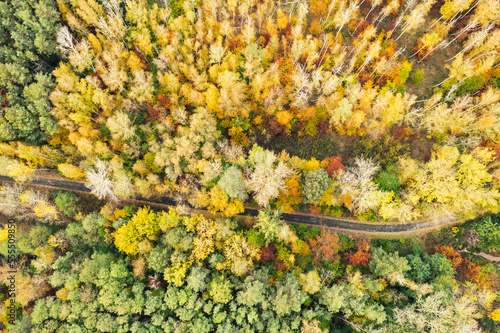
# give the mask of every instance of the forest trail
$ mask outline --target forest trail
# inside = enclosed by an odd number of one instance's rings
[[[463,250],[457,251],[459,252],[465,252],[470,253],[474,255],[483,257],[484,258],[489,261],[494,262],[500,262],[500,257],[491,255],[484,252],[477,253],[469,252],[466,248]]]
[[[484,253],[485,252],[481,252],[479,253],[475,253],[475,255],[477,255],[481,256],[486,259],[490,261],[496,262],[500,262],[500,257],[499,257]]]
[[[381,234],[388,234],[397,236],[398,233],[419,232],[427,232],[431,229],[437,229],[444,225],[459,224],[462,220],[455,220],[451,221],[447,220],[437,222],[426,220],[405,223],[393,224],[367,223],[354,220],[341,219],[322,215],[318,215],[295,213],[282,213],[282,219],[288,222],[297,223],[343,230],[353,232],[360,232],[367,236],[377,236]],[[28,185],[46,187],[63,190],[85,192],[89,193],[90,191],[84,183],[66,180],[53,179],[40,177],[24,184]],[[134,199],[128,200],[137,204],[152,204],[170,206],[176,206],[181,203],[185,204],[189,207],[192,208],[186,201],[182,202],[172,197],[162,197],[158,199],[154,199],[139,197]],[[257,216],[260,210],[253,208],[245,208],[244,212],[238,216]],[[16,183],[11,177],[0,176],[0,182]],[[205,209],[197,209],[198,211]]]

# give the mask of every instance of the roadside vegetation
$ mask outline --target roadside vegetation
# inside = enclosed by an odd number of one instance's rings
[[[31,1],[0,2],[1,28],[0,102],[3,110],[0,116],[0,172],[22,182],[48,170],[59,176],[85,181],[96,196],[110,200],[155,195],[175,195],[229,217],[241,212],[245,204],[291,211],[298,210],[367,220],[404,222],[419,219],[442,221],[499,212],[499,99],[498,38],[499,5],[497,0],[463,1],[299,1],[283,3],[264,1],[151,1],[39,0]]]
[[[1,188],[1,212],[15,219],[17,268],[14,274],[18,288],[16,297],[17,319],[14,324],[8,324],[7,310],[13,299],[6,297],[11,273],[7,262],[8,242],[7,229],[0,230],[0,317],[8,332],[321,332],[497,332],[500,327],[499,306],[500,264],[475,255],[477,251],[487,251],[499,257],[500,239],[499,215],[470,221],[462,226],[446,229],[421,237],[395,240],[351,238],[326,229],[282,222],[279,211],[263,211],[249,223],[243,224],[232,218],[209,219],[200,215],[186,215],[173,208],[167,211],[101,202],[87,203],[89,196],[80,197],[68,192],[47,192],[7,185]],[[39,207],[53,211],[52,215],[42,215]]]

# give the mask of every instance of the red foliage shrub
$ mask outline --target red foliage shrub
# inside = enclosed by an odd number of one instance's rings
[[[168,97],[163,94],[159,94],[161,95],[158,95],[158,101],[160,105],[167,109],[171,108],[170,107],[170,102],[168,98]]]
[[[315,260],[318,261],[322,258],[326,259],[327,261],[334,262],[337,260],[337,255],[340,249],[340,238],[327,231],[323,230],[321,234],[314,239],[309,239],[308,241]]]
[[[359,24],[359,25],[355,31],[353,32],[355,37],[356,37],[368,27],[369,23],[368,21],[363,19]]]
[[[324,121],[319,121],[317,125],[317,129],[320,131],[327,129],[328,125],[328,122]]]
[[[320,207],[318,205],[310,204],[309,207],[309,212],[312,214],[319,214],[320,212]]]
[[[294,126],[294,131],[300,132],[298,131],[302,130],[302,125],[300,123],[296,123]]]
[[[341,157],[337,157],[333,156],[328,159],[328,164],[325,170],[330,178],[336,178],[337,173],[341,170],[345,170],[345,166],[341,163],[342,159]]]
[[[366,240],[362,239],[357,242],[356,247],[357,245],[357,252],[349,251],[346,256],[346,258],[349,264],[355,266],[363,266],[367,267],[368,265],[369,260],[371,256],[371,253],[369,252],[371,248],[370,244],[366,241]]]
[[[461,263],[458,267],[457,271],[459,275],[467,280],[477,282],[479,281],[479,273],[481,269],[481,266],[479,266],[469,260],[465,258],[464,257]]]
[[[159,116],[160,113],[158,109],[157,108],[152,106],[148,104],[147,111],[148,115],[148,119],[151,121],[152,121],[156,120]]]
[[[271,243],[267,246],[263,246],[261,247],[261,251],[260,262],[266,262],[273,261],[277,258],[275,258],[275,253],[276,249],[274,243]]]
[[[274,264],[275,264],[274,270],[275,269],[277,271],[281,270],[282,271],[286,269],[286,268],[283,262],[276,260]]]
[[[273,137],[280,133],[284,131],[285,127],[279,123],[274,119],[270,119],[267,123],[269,125],[265,127],[267,127],[270,135]]]
[[[437,253],[441,253],[442,254],[447,258],[455,269],[460,265],[463,259],[460,253],[457,251],[451,246],[442,245],[438,245],[435,249]]]
[[[153,275],[148,277],[148,287],[151,289],[157,289],[161,287],[162,285],[162,283],[158,276],[155,274]]]

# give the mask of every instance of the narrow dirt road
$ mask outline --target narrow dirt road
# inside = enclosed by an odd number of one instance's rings
[[[387,224],[359,222],[354,220],[341,219],[327,216],[296,213],[284,213],[282,216],[286,222],[300,223],[317,226],[322,226],[351,231],[357,231],[369,234],[372,233],[397,233],[415,231],[431,228],[437,228],[442,225],[448,225],[454,223],[460,223],[460,221],[447,221],[437,222],[424,220],[420,221],[397,224]],[[44,178],[38,178],[26,184],[48,187],[56,189],[71,190],[85,192],[91,192],[84,183],[65,180],[59,180]],[[158,204],[172,206],[176,206],[179,202],[171,197],[164,197],[157,199],[150,199],[139,197],[133,200],[138,203],[149,204]],[[259,209],[246,208],[243,214],[239,215],[248,216],[257,216]],[[12,183],[15,183],[14,179],[0,175],[0,181]]]

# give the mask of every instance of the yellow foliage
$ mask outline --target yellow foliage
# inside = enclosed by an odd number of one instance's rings
[[[156,220],[156,213],[150,210],[150,207],[140,207],[135,214],[128,223],[133,224],[136,228],[140,235],[148,237],[160,231],[160,228]]]
[[[47,203],[42,201],[42,202],[38,203],[38,204],[33,210],[36,216],[40,218],[49,220],[53,220],[57,219],[58,215],[58,213],[56,207]]]
[[[496,158],[496,152],[489,148],[480,147],[476,147],[472,152],[473,155],[477,158],[481,160],[485,163],[493,162]]]
[[[9,298],[2,304],[0,304],[0,322],[4,324],[5,325],[7,325],[9,321],[9,319],[12,319],[8,316],[9,310],[9,308],[14,300],[13,298]]]
[[[80,138],[76,143],[77,148],[81,153],[85,154],[89,154],[89,155],[93,154],[94,150],[94,148],[90,139],[82,137],[80,137]]]
[[[330,186],[323,194],[320,201],[320,206],[336,206],[336,205],[340,206],[341,204],[335,193],[335,191],[334,187]]]
[[[256,116],[253,121],[255,125],[260,125],[263,121],[262,116],[258,115],[260,116]]]
[[[120,227],[113,235],[115,239],[115,246],[122,252],[133,255],[139,252],[145,253],[151,251],[151,245],[147,242],[141,243],[147,239],[145,238],[150,238],[160,231],[160,226],[158,222],[156,212],[151,211],[149,207],[141,207],[136,213],[128,222]]]
[[[164,211],[158,214],[157,218],[158,224],[163,233],[167,231],[167,230],[175,227],[180,223],[181,219],[181,218],[173,208],[170,208],[168,213]]]
[[[56,292],[56,297],[60,299],[65,302],[69,299],[68,298],[70,292],[71,291],[64,287],[60,289]]]
[[[311,160],[305,162],[303,166],[303,170],[306,171],[315,171],[321,169],[320,162],[313,157]]]
[[[0,229],[0,243],[1,245],[4,241],[8,240],[8,234],[9,234],[7,229]]]
[[[219,186],[215,186],[209,191],[200,191],[197,195],[195,200],[197,204],[203,207],[207,207],[208,211],[214,214],[221,212],[223,216],[229,217],[234,216],[244,211],[244,207],[242,201],[236,198],[230,198]]]
[[[301,286],[303,291],[309,294],[314,294],[320,290],[321,286],[321,279],[318,273],[314,270],[307,273],[308,274],[301,273],[299,278],[299,282]]]
[[[141,70],[145,68],[145,66],[141,61],[141,60],[136,54],[134,51],[130,51],[129,54],[127,61],[127,65],[129,68],[131,73],[134,73],[134,71],[139,70]]]
[[[230,269],[233,274],[240,276],[247,274],[254,265],[254,261],[260,260],[260,249],[257,247],[248,243],[246,238],[241,234],[234,234],[224,242],[224,251],[225,261],[216,267],[218,269]]]
[[[54,160],[48,155],[46,151],[43,151],[40,147],[36,146],[25,145],[20,142],[18,144],[17,153],[18,157],[31,163],[31,165],[36,166],[44,167],[49,166],[54,166]]]
[[[139,160],[133,165],[132,170],[140,174],[140,175],[144,175],[148,173],[150,171],[147,167],[145,162],[143,160]]]
[[[67,247],[68,246],[67,241],[63,238],[64,237],[51,235],[48,240],[49,245],[54,248],[58,247],[62,250],[64,251]]]
[[[110,203],[107,203],[101,208],[100,213],[102,215],[107,219],[110,219],[113,214],[115,209],[113,207]]]
[[[57,165],[58,170],[66,177],[74,179],[79,179],[84,177],[85,173],[78,167],[68,163],[63,163]]]
[[[42,246],[37,248],[34,252],[34,253],[37,257],[37,259],[33,260],[32,263],[33,267],[40,273],[45,271],[51,268],[51,264],[55,261],[56,257],[56,255],[53,249],[49,246]]]
[[[493,311],[487,316],[494,321],[500,322],[500,309],[497,309]]]
[[[79,141],[82,136],[77,132],[71,132],[68,136],[69,141],[74,145]]]
[[[280,10],[282,9],[278,9],[277,14],[277,26],[279,30],[282,30],[286,28],[289,22],[289,17]]]
[[[194,215],[187,216],[182,218],[182,222],[186,228],[187,231],[190,232],[194,232],[197,225],[203,218],[203,216],[202,215],[198,215],[192,214]]]
[[[21,182],[25,182],[31,179],[31,178],[33,174],[36,170],[35,168],[31,167],[24,163],[19,161],[16,161],[7,166],[8,175],[16,180],[16,181]]]
[[[209,87],[203,94],[205,98],[206,104],[206,108],[210,111],[214,113],[216,113],[218,109],[219,93],[219,92],[216,86],[212,85],[209,86]]]
[[[121,251],[128,254],[132,255],[137,254],[138,250],[138,246],[142,239],[133,225],[128,223],[121,226],[113,235],[115,242],[115,246]]]
[[[199,262],[207,258],[214,250],[214,237],[217,231],[218,226],[214,221],[206,219],[202,217],[196,227],[196,232],[197,236],[193,240],[193,246],[192,255],[193,259]]]
[[[164,272],[164,277],[165,281],[166,281],[173,284],[178,287],[180,287],[184,284],[187,271],[190,266],[191,266],[192,262],[188,261],[189,262],[179,263],[173,263],[172,266],[166,268]]]
[[[101,44],[97,37],[91,33],[88,35],[88,39],[95,54],[101,54],[102,50]]]
[[[302,240],[298,239],[296,241],[292,243],[292,252],[298,255],[305,256],[309,254],[310,252],[310,248],[308,244]]]

